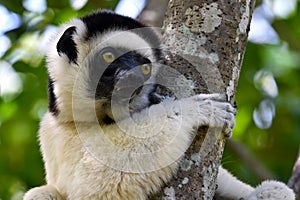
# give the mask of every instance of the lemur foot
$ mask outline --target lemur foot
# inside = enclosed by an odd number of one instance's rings
[[[283,183],[276,181],[265,181],[255,188],[255,190],[246,198],[244,199],[249,200],[295,200],[295,195],[292,189],[291,189],[286,185]]]
[[[216,93],[214,94],[202,94],[194,96],[194,100],[198,102],[199,104],[199,110],[200,114],[204,115],[204,121],[205,125],[207,125],[211,127],[219,127],[223,128],[223,131],[226,137],[230,138],[232,134],[232,130],[235,125],[235,120],[236,110],[230,103],[226,102],[226,95],[224,94],[220,94]]]
[[[44,185],[46,186],[37,187],[30,190],[25,194],[23,200],[62,200],[65,198],[62,198],[58,191],[52,186],[50,185]]]

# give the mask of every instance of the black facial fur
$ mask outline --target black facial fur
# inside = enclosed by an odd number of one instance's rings
[[[67,55],[67,56],[69,59],[70,64],[71,62],[76,63],[76,62],[78,55],[77,55],[78,53],[76,45],[73,39],[73,34],[76,33],[76,27],[74,26],[72,26],[65,31],[59,40],[56,47],[57,49],[58,54],[61,55],[62,53]]]
[[[49,105],[48,103],[48,108],[51,113],[56,116],[59,114],[59,111],[57,107],[57,99],[54,93],[54,82],[48,75],[48,101]]]
[[[142,56],[134,51],[127,51],[123,49],[117,49],[109,48],[109,52],[114,52],[117,58],[110,64],[106,63],[102,60],[100,55],[102,51],[99,52],[99,56],[94,58],[93,62],[90,63],[90,89],[91,89],[90,93],[92,98],[101,99],[101,98],[110,99],[113,91],[116,84],[121,78],[125,78],[120,83],[125,87],[130,87],[130,85],[142,85],[149,77],[142,75],[136,67],[144,64],[151,63],[150,60]],[[129,72],[124,75],[121,75],[120,72]],[[103,49],[107,51],[107,48]]]

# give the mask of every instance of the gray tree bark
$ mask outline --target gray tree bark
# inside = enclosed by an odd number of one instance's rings
[[[174,74],[162,72],[163,76],[173,76],[173,82],[168,85],[171,90],[179,98],[201,93],[225,93],[227,96],[227,100],[233,104],[242,62],[246,46],[251,17],[255,2],[254,0],[170,0],[168,6],[163,27],[163,38],[165,46],[169,52],[166,56],[168,65],[185,77]],[[165,185],[159,193],[150,197],[150,199],[212,199],[216,188],[215,180],[225,144],[225,140],[222,131],[206,127],[201,127],[195,135],[194,139],[190,147],[184,155],[177,173],[169,183]]]

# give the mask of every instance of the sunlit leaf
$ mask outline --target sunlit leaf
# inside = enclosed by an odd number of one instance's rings
[[[1,62],[0,60],[0,96],[6,101],[11,101],[17,97],[22,91],[22,82],[20,77],[15,71],[9,63],[3,61]]]
[[[265,95],[269,97],[273,98],[277,97],[278,93],[278,88],[275,80],[273,74],[269,71],[263,70],[261,70],[257,72],[254,77],[254,83],[257,89],[261,91]]]
[[[253,118],[256,125],[258,127],[262,129],[266,129],[271,127],[273,119],[275,115],[275,106],[273,102],[270,100],[266,99],[262,101],[261,101],[260,105],[254,110],[253,114]]]
[[[24,0],[23,3],[23,7],[32,12],[42,13],[46,11],[47,7],[46,2],[46,0]]]
[[[88,1],[89,0],[70,0],[70,4],[73,9],[78,10],[85,6]]]

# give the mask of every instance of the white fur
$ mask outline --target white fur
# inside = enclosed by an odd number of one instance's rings
[[[25,200],[63,199],[70,200],[92,199],[115,200],[132,199],[143,200],[150,194],[158,191],[164,182],[168,181],[176,171],[180,159],[192,140],[194,130],[202,125],[208,125],[212,127],[225,127],[225,134],[231,135],[231,129],[234,125],[234,110],[229,103],[225,103],[223,95],[216,94],[206,95],[202,94],[179,100],[167,99],[157,105],[152,106],[134,114],[130,117],[111,125],[99,124],[98,120],[104,112],[103,107],[105,100],[94,100],[89,98],[87,90],[89,77],[88,66],[91,58],[97,56],[96,52],[106,46],[124,47],[135,50],[148,57],[152,62],[156,62],[153,52],[149,50],[150,45],[136,33],[132,32],[120,31],[113,29],[101,35],[97,35],[89,40],[85,40],[86,28],[83,22],[78,19],[73,19],[70,23],[63,25],[49,45],[50,51],[47,56],[48,70],[50,76],[54,82],[54,92],[57,98],[57,104],[59,113],[56,117],[51,112],[46,113],[40,124],[39,139],[45,165],[47,185],[31,189],[24,196]],[[56,52],[56,44],[65,30],[72,26],[76,26],[76,32],[73,37],[78,49],[77,65],[69,62],[67,57]],[[254,189],[238,181],[221,168],[218,178],[218,193],[234,198],[240,198],[241,194],[235,186],[241,186],[246,196]],[[259,188],[259,194],[263,193],[260,188],[264,189],[264,184]]]
[[[156,60],[150,48],[150,45],[142,38],[138,35],[137,31],[125,31],[116,30],[112,31],[108,31],[104,34],[101,35],[101,37],[98,37],[92,40],[92,42],[90,48],[93,49],[97,48],[98,45],[102,47],[102,48],[106,46],[122,47],[127,49],[131,49],[136,51],[142,55],[149,58],[151,62],[155,62]],[[141,31],[151,31],[149,27],[141,29]],[[155,48],[160,48],[159,46]]]
[[[276,181],[265,181],[255,188],[254,188],[247,184],[242,182],[235,177],[226,170],[219,166],[219,171],[217,179],[217,195],[223,198],[228,199],[235,199],[240,200],[238,199],[249,200],[295,200],[295,195],[292,189],[288,188],[288,186],[283,183]]]
[[[134,124],[123,123],[123,131],[116,125],[99,126],[98,123],[75,122],[63,123],[58,121],[51,113],[47,113],[42,120],[39,134],[47,175],[47,183],[56,187],[63,198],[72,200],[87,199],[144,199],[152,192],[158,191],[163,182],[168,181],[175,171],[180,158],[188,147],[195,127],[204,124],[223,127],[224,119],[228,118],[232,126],[233,113],[228,110],[229,104],[211,100],[208,95],[201,95],[178,101],[167,100],[161,104],[153,106],[134,115],[133,119],[138,120],[138,127]],[[37,194],[31,191],[26,196],[26,200]],[[207,111],[212,115],[210,120],[206,116]],[[137,127],[140,131],[136,132]]]
[[[248,195],[245,199],[248,200],[257,200],[261,199],[266,200],[293,200],[295,199],[295,195],[292,189],[291,189],[284,184],[280,182],[276,181],[265,181],[260,184],[260,185],[256,187],[254,191]]]
[[[220,167],[219,166],[219,170],[217,178],[217,194],[220,196],[225,197],[229,199],[238,199],[243,198],[249,194],[254,191],[254,188],[242,182],[236,178],[226,170],[224,168]]]

